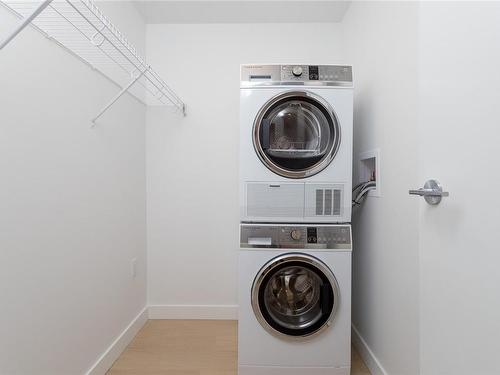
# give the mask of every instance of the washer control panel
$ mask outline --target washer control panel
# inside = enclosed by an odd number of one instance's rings
[[[351,67],[346,66],[306,65],[283,65],[281,68],[281,82],[306,82],[310,81],[333,82],[348,82],[352,81],[352,72]]]
[[[263,224],[241,224],[240,229],[240,247],[245,248],[282,248],[315,249],[351,249],[351,229],[350,225],[306,225],[285,225]]]
[[[241,65],[241,82],[242,86],[277,85],[320,85],[343,86],[352,86],[352,67],[339,65],[306,65],[297,64],[293,65]]]

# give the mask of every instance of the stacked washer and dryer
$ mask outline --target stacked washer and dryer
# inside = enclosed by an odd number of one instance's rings
[[[351,293],[351,252],[352,248],[351,221],[353,94],[352,89],[352,70],[350,66],[319,65],[243,65],[241,69],[240,110],[240,217],[238,361],[240,375],[349,375],[350,369]]]

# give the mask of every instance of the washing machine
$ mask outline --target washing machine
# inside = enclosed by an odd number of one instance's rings
[[[240,228],[238,351],[238,375],[350,375],[351,322],[351,225],[327,224],[272,224],[241,223]]]
[[[242,65],[240,88],[240,222],[289,222],[293,223],[320,222],[342,223],[351,222],[352,157],[353,99],[352,71],[351,66],[326,65]]]

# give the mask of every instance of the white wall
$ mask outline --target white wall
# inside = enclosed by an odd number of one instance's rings
[[[70,54],[32,29],[27,29],[0,53],[0,101],[1,105],[0,144],[0,373],[12,375],[71,375],[85,373],[144,307],[146,302],[145,186],[145,108],[135,100],[125,95],[101,120],[98,128],[91,130],[89,121],[117,92],[118,88]],[[120,19],[141,21],[131,5],[120,4],[109,16],[120,25]],[[0,6],[0,35],[5,35],[17,22],[4,8]],[[140,23],[130,24],[134,39],[144,42],[144,30]],[[130,263],[131,258],[138,258],[137,278],[131,278]]]
[[[354,209],[353,222],[354,243],[353,260],[353,324],[357,331],[353,337],[368,361],[373,374],[410,375],[419,373],[419,316],[418,201],[408,196],[408,188],[418,187],[417,96],[417,44],[418,4],[409,2],[353,2],[342,23],[345,52],[345,60],[353,65],[355,84],[354,143],[354,174],[357,175],[357,158],[360,152],[380,148],[381,197],[369,197],[362,206]]]
[[[239,67],[241,63],[292,62],[341,63],[340,27],[335,24],[183,24],[177,25],[147,25],[147,48],[148,58],[188,105],[188,117],[170,116],[163,108],[153,108],[148,111],[147,145],[148,251],[148,298],[151,305],[162,305],[159,316],[175,316],[176,310],[196,316],[208,311],[209,315],[236,317],[237,287],[238,211]],[[208,308],[172,308],[179,305],[222,305],[224,310]]]
[[[419,32],[420,42],[420,98],[420,183],[431,177],[439,179],[450,195],[438,207],[430,207],[421,201],[421,359],[423,375],[488,375],[500,373],[499,350],[500,323],[499,272],[500,255],[498,241],[500,177],[497,172],[499,161],[499,123],[500,113],[499,98],[500,76],[500,6],[499,2],[429,3],[421,3]]]
[[[378,2],[366,3],[354,2],[343,21],[347,60],[353,63],[356,80],[355,117],[355,150],[362,151],[377,147],[381,149],[382,198],[369,198],[354,220],[355,244],[353,278],[353,322],[360,334],[355,336],[364,352],[373,373],[438,375],[495,374],[500,372],[497,356],[500,330],[498,288],[500,277],[496,266],[500,260],[495,234],[500,218],[498,211],[500,181],[490,166],[497,164],[499,106],[498,97],[500,54],[497,47],[500,37],[500,7],[498,3],[460,2],[384,3]],[[429,178],[438,178],[451,194],[438,207],[431,207],[420,198],[407,196],[407,189],[421,186]]]
[[[500,56],[494,48],[500,38],[498,4],[425,4],[394,2],[353,2],[342,24],[204,24],[148,25],[147,32],[147,58],[189,105],[186,119],[157,106],[147,111],[147,137],[144,133],[145,107],[126,95],[105,116],[96,130],[89,130],[89,119],[118,91],[114,85],[51,42],[28,29],[0,54],[0,86],[0,171],[0,373],[68,375],[85,373],[146,304],[146,186],[147,181],[148,301],[157,317],[235,317],[237,300],[238,192],[238,94],[239,64],[253,62],[349,63],[355,66],[355,159],[360,152],[380,148],[381,160],[382,198],[370,197],[354,217],[353,321],[357,340],[374,374],[408,375],[421,374],[491,374],[500,372],[497,361],[498,314],[496,225],[500,220],[497,211],[484,209],[500,205],[497,197],[471,185],[469,181],[487,181],[493,192],[500,183],[486,166],[497,148],[496,123],[500,113],[496,102]],[[142,51],[145,47],[143,22],[131,4],[105,2],[101,6]],[[437,209],[431,209],[417,198],[407,196],[407,189],[420,186],[430,176],[441,178],[453,195]],[[0,36],[12,28],[15,20],[0,7]],[[130,259],[138,258],[137,278],[130,276]],[[465,75],[468,89],[460,89]]]

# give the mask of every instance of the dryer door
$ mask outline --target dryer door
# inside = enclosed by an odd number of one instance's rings
[[[337,282],[333,274],[325,264],[316,258],[306,254],[296,253],[282,255],[269,261],[259,272],[255,279],[252,290],[252,304],[253,310],[259,322],[267,331],[276,336],[291,339],[299,339],[318,334],[332,325],[339,300],[339,290]]]
[[[328,166],[335,156],[340,145],[340,129],[336,115],[330,105],[320,97],[307,91],[292,91],[280,94],[271,99],[260,111],[255,120],[253,130],[253,137],[254,147],[260,159],[270,170],[279,175],[290,178],[303,178],[316,174]]]

